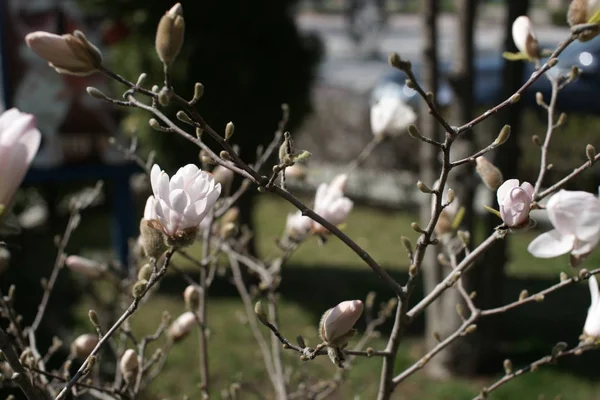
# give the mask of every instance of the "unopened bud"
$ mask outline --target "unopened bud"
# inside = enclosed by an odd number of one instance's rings
[[[176,117],[182,122],[189,124],[193,124],[192,120],[191,119],[186,112],[185,112],[181,110],[177,112]]]
[[[189,311],[180,315],[171,325],[168,331],[168,336],[173,342],[177,342],[181,340],[187,336],[196,323],[196,317],[194,313]]]
[[[224,159],[222,160],[230,161],[232,160],[230,155],[226,150],[225,152],[224,150],[219,153],[220,158]]]
[[[417,275],[418,271],[417,267],[413,264],[412,263],[409,267],[409,274],[411,277],[415,277]]]
[[[464,313],[464,309],[462,305],[462,304],[458,303],[460,304],[456,304],[456,311],[459,316],[464,320],[465,316]]]
[[[420,233],[424,233],[424,231],[417,222],[412,222],[411,224],[411,228],[417,232]]]
[[[560,277],[560,281],[563,282],[569,279],[568,275],[564,272],[561,272],[559,276]]]
[[[145,252],[147,256],[157,259],[163,254],[166,249],[163,233],[159,230],[154,227],[157,221],[149,221],[142,219],[140,224],[140,228],[141,242]]]
[[[567,120],[567,114],[563,112],[563,113],[560,114],[556,124],[557,127],[564,125]]]
[[[538,135],[533,135],[532,138],[533,145],[534,144],[538,146],[542,146],[543,143]]]
[[[511,104],[514,104],[521,100],[521,95],[519,93],[515,93],[510,99]]]
[[[421,135],[416,125],[412,124],[410,125],[409,125],[407,129],[410,136],[416,139],[420,138],[421,136]]]
[[[476,157],[476,171],[480,177],[485,186],[494,191],[498,189],[502,184],[504,180],[501,171],[494,165],[483,156]]]
[[[519,299],[521,301],[528,297],[529,295],[528,291],[527,290],[523,290],[520,292]]]
[[[225,212],[221,218],[221,223],[235,223],[238,221],[239,215],[240,212],[238,207],[233,207],[231,208]]]
[[[537,294],[536,296],[535,294],[534,300],[537,302],[542,302],[544,300],[545,296],[542,294]]]
[[[204,87],[202,83],[197,82],[194,86],[194,91],[193,98],[191,101],[192,104],[196,103],[199,99],[200,100],[204,93]]]
[[[89,259],[75,255],[71,255],[66,258],[65,263],[66,267],[70,269],[71,271],[79,273],[91,279],[95,279],[100,277],[104,274],[106,270],[106,266],[94,260]]]
[[[109,98],[102,92],[98,89],[90,86],[86,88],[87,93],[91,96],[98,99],[103,100],[108,100]]]
[[[149,264],[144,264],[140,269],[137,276],[139,281],[140,280],[144,280],[148,281],[152,275],[153,269]]]
[[[493,144],[497,146],[503,144],[507,141],[510,136],[511,130],[511,126],[509,125],[504,125],[494,142]]]
[[[269,322],[261,301],[257,301],[255,304],[254,308],[254,312],[256,316],[260,322],[266,325],[270,323]]]
[[[200,297],[200,289],[194,285],[188,285],[184,291],[183,295],[186,306],[190,311],[194,311],[198,309]]]
[[[475,324],[470,324],[465,330],[465,334],[470,334],[474,333],[477,329],[477,325]]]
[[[0,245],[0,277],[8,268],[10,263],[11,255],[9,250],[5,247]]]
[[[133,297],[137,299],[141,297],[145,292],[148,284],[148,280],[139,280],[133,285],[132,292]]]
[[[446,204],[451,204],[455,199],[455,193],[453,189],[449,188],[448,190],[446,202],[448,203]]]
[[[440,333],[436,331],[436,332],[433,333],[434,338],[438,343],[442,341]]]
[[[139,76],[137,81],[136,82],[136,87],[142,87],[146,81],[147,75],[146,73],[141,73]]]
[[[374,355],[375,351],[372,347],[368,347],[366,350],[366,356],[368,357],[372,357]]]
[[[225,140],[228,140],[233,136],[235,128],[233,122],[228,122],[225,129]]]
[[[164,87],[158,92],[158,96],[157,96],[159,104],[164,107],[168,106],[170,102],[173,93],[172,92],[169,88],[165,87]],[[177,115],[178,117],[179,119],[179,115]]]
[[[406,236],[401,236],[401,241],[404,247],[408,253],[411,253],[413,248],[412,244],[409,238],[405,237]]]
[[[234,179],[234,172],[227,168],[218,164],[211,172],[216,182],[221,184],[223,188],[225,193],[228,193],[230,189]]]
[[[590,162],[594,162],[595,160],[596,154],[596,150],[594,146],[590,144],[587,144],[586,149],[586,155],[588,159]]]
[[[432,190],[425,184],[421,181],[419,180],[417,183],[417,187],[421,192],[426,193],[432,193]]]
[[[133,381],[137,374],[139,367],[139,362],[138,357],[136,353],[133,349],[127,349],[121,358],[119,364],[120,370],[125,382],[129,383]]]
[[[233,237],[237,234],[238,230],[237,228],[237,224],[231,222],[223,224],[220,230],[220,234],[221,238],[226,239],[232,238]]]
[[[181,49],[184,39],[185,24],[184,21],[182,7],[180,3],[176,3],[161,19],[157,28],[155,45],[157,54],[162,62],[169,66],[174,62]]]
[[[513,367],[510,359],[505,359],[503,363],[503,365],[505,372],[506,375],[510,375],[512,372]]]
[[[84,359],[89,356],[92,351],[98,343],[99,340],[97,335],[93,334],[84,334],[79,336],[72,342],[71,347],[71,352],[76,358]]]
[[[547,63],[550,68],[554,67],[557,63],[558,62],[558,58],[554,57],[550,59],[549,59]]]
[[[544,106],[545,104],[543,96],[544,95],[540,92],[536,92],[536,97],[535,95],[536,101],[536,103],[540,106]]]

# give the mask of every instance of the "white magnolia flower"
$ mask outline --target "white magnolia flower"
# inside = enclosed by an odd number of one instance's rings
[[[323,183],[319,185],[316,192],[314,206],[314,211],[332,224],[337,226],[345,222],[349,214],[353,207],[353,203],[349,198],[345,197],[343,192],[348,178],[347,174],[343,174],[335,177],[330,184]],[[323,226],[313,221],[313,231],[323,233],[329,232]]]
[[[298,210],[297,212],[288,214],[286,221],[285,231],[288,236],[293,239],[299,240],[309,233],[311,226],[313,222],[310,218],[302,215],[301,211]]]
[[[383,95],[380,100],[371,107],[370,114],[371,129],[375,136],[381,136],[386,135],[395,136],[401,134],[407,129],[409,125],[414,123],[417,119],[417,115],[414,110],[397,96],[389,95]]]
[[[533,240],[528,247],[528,251],[537,258],[550,258],[559,256],[571,252],[572,260],[574,265],[583,260],[600,242],[600,200],[594,195],[589,192],[560,190],[549,199],[546,206],[548,217],[555,229],[542,234]]]
[[[325,312],[322,317],[320,327],[320,334],[322,339],[328,343],[335,344],[337,340],[345,337],[352,329],[363,312],[363,303],[359,300],[352,300],[339,303],[336,307],[330,309]]]
[[[170,237],[175,237],[189,231],[196,230],[206,215],[218,199],[221,191],[221,185],[216,183],[212,175],[200,169],[193,164],[189,164],[179,169],[175,175],[171,178],[155,164],[151,171],[151,184],[154,195],[148,198],[143,218],[149,221],[157,219],[163,232]]]
[[[8,206],[21,183],[39,147],[41,140],[41,133],[36,127],[35,119],[33,115],[20,112],[17,108],[12,108],[0,114],[0,205]]]
[[[591,276],[588,281],[590,291],[591,299],[591,305],[589,309],[588,308],[588,313],[583,330],[585,335],[591,338],[600,339],[600,294],[597,280],[595,276]]]
[[[539,45],[530,20],[527,16],[520,16],[513,22],[512,29],[512,34],[515,45],[519,51],[530,59],[534,59],[539,57]]]
[[[500,186],[497,191],[497,198],[500,209],[501,218],[508,227],[518,227],[523,225],[529,221],[529,217],[530,207],[533,200],[534,187],[528,182],[523,182],[519,187],[519,180],[515,179],[509,179]]]

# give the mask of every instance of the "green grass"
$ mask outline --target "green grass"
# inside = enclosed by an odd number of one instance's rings
[[[317,326],[320,315],[325,309],[349,296],[361,297],[370,290],[385,288],[361,260],[336,238],[332,237],[323,247],[312,239],[298,250],[283,270],[282,298],[280,310],[282,332],[290,338],[303,334],[310,346],[317,343]],[[213,391],[220,399],[219,392],[233,383],[251,383],[255,389],[273,398],[260,353],[247,326],[241,301],[234,295],[235,291],[227,281],[221,280],[213,286],[208,307],[210,365]],[[547,299],[543,304],[524,307],[510,316],[503,328],[507,333],[515,367],[546,354],[557,340],[575,341],[589,300],[587,290],[580,287]],[[409,225],[416,218],[409,213],[356,206],[344,230],[378,261],[402,280],[405,275],[408,261],[399,236],[408,236],[414,242],[416,235]],[[538,372],[515,379],[489,397],[497,400],[553,398],[558,395],[570,400],[600,400],[598,385],[578,368],[576,374],[560,366],[555,367],[546,367]],[[532,230],[513,234],[510,239],[511,262],[508,267],[511,283],[506,290],[508,299],[516,298],[521,289],[535,290],[556,282],[560,271],[571,272],[566,257],[549,260],[537,260],[526,252],[527,244],[540,232]],[[163,373],[147,392],[149,398],[199,398],[198,335],[194,333],[173,347]],[[425,399],[471,399],[483,387],[499,377],[494,376],[438,382],[427,379],[423,373],[418,372],[399,387],[394,399],[418,400]],[[176,275],[165,278],[160,290],[132,319],[132,329],[139,336],[154,332],[165,309],[175,317],[183,311],[181,292],[186,285]],[[261,255],[274,256],[279,253],[274,241],[281,234],[286,214],[293,211],[291,206],[273,197],[263,196],[258,203],[255,215],[257,244]],[[348,382],[332,399],[374,399],[379,378],[380,360],[360,358],[349,372]],[[292,371],[293,381],[303,373],[311,383],[334,376],[336,369],[324,356],[312,362],[301,362],[295,353],[284,352],[285,363]],[[402,342],[397,363],[397,370],[408,366],[424,353],[421,337],[412,335]],[[77,333],[90,328],[85,316],[89,305],[79,308],[80,324]],[[382,338],[372,341],[373,348],[381,348],[386,341]],[[565,365],[575,368],[585,360],[578,358]],[[598,264],[598,255],[586,262],[588,268]],[[241,399],[259,398],[248,392],[243,392]],[[503,371],[500,359],[494,371]],[[266,339],[271,338],[265,328],[261,327]],[[566,298],[573,309],[565,307]],[[183,259],[177,259],[177,264],[184,264]],[[84,243],[83,236],[76,239]]]

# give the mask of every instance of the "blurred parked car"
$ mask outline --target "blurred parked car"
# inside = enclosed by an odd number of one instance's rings
[[[565,87],[558,96],[557,107],[560,111],[600,115],[600,102],[596,101],[600,93],[600,36],[588,42],[584,43],[577,41],[568,46],[562,53],[556,66],[551,69],[548,73],[554,76],[562,74],[568,74],[573,66],[580,68],[581,73],[578,79]],[[486,52],[478,55],[475,62],[475,68],[476,72],[474,94],[476,105],[486,107],[493,106],[501,101],[503,83],[502,70],[505,61],[499,53]],[[416,107],[419,101],[417,93],[405,84],[406,78],[403,72],[390,67],[389,72],[385,73],[377,82],[371,94],[371,102],[376,104],[382,96],[393,93],[412,106]],[[451,62],[442,62],[440,66],[441,79],[439,85],[437,96],[438,103],[442,106],[448,106],[452,101],[453,93],[448,79],[451,69]],[[541,77],[525,91],[522,101],[527,106],[536,106],[535,93],[540,91],[548,101],[550,97],[552,87],[547,79]],[[535,70],[534,63],[526,63],[522,80],[523,84]],[[421,73],[420,63],[413,63],[413,70],[418,80]],[[556,46],[541,46],[552,50]]]

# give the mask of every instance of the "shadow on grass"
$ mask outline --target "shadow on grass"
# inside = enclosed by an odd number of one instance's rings
[[[510,358],[516,368],[531,362],[550,353],[553,346],[560,341],[565,341],[571,346],[577,345],[590,302],[587,285],[580,284],[567,287],[546,297],[543,302],[524,305],[506,313],[480,320],[480,323],[492,324],[497,331],[499,340],[495,349],[489,354],[481,368],[481,373],[497,375],[504,359]],[[287,301],[296,302],[313,315],[314,324],[317,325],[322,313],[328,308],[343,300],[357,298],[363,300],[369,291],[375,291],[378,295],[376,303],[386,301],[393,295],[383,281],[368,270],[334,268],[326,266],[305,266],[287,265],[283,270],[281,293]],[[600,379],[600,371],[596,367],[598,355],[592,352],[578,357],[567,358],[558,363],[557,368],[590,379]],[[506,283],[503,304],[517,300],[521,291],[525,289],[532,293],[542,290],[556,283],[554,279],[539,279],[508,278]],[[216,279],[210,291],[210,297],[236,297],[237,293],[233,285],[226,279]],[[161,292],[180,296],[186,285],[184,281],[174,274],[165,278],[161,285]],[[424,319],[421,315],[411,326],[407,334],[416,337],[424,334]],[[406,281],[407,273],[391,272],[392,276],[401,282]],[[423,296],[420,282],[413,296],[414,303]],[[391,330],[391,320],[381,328],[382,333]],[[358,330],[365,328],[359,324]]]

